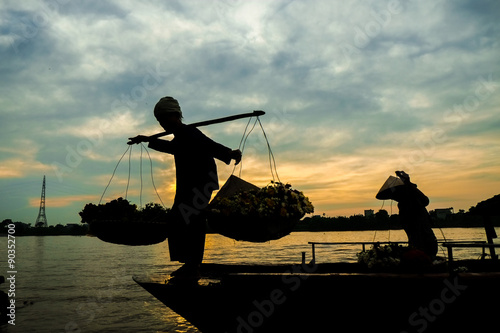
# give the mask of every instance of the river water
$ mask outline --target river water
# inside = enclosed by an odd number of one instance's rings
[[[80,236],[26,236],[16,238],[16,260],[15,289],[16,311],[15,326],[7,324],[0,326],[0,332],[176,332],[199,332],[196,328],[162,304],[133,281],[133,275],[157,277],[165,276],[180,266],[169,259],[167,242],[149,246],[134,247],[105,243],[94,237]],[[311,260],[311,247],[307,242],[342,242],[405,241],[406,237],[403,230],[391,231],[297,232],[278,240],[265,243],[237,242],[219,235],[207,235],[206,249],[204,262],[232,264],[240,263],[266,263],[295,264],[301,262],[301,252],[306,252],[306,261]],[[355,262],[360,245],[343,245],[334,247],[320,246],[316,249],[317,263],[334,261]],[[434,231],[438,239],[456,240],[485,240],[484,228],[448,228]],[[0,274],[9,277],[7,263],[7,237],[0,237]],[[477,258],[482,254],[480,249],[459,249],[453,252],[457,258]],[[7,293],[8,284],[1,284],[0,289]],[[440,255],[445,256],[445,252],[441,250]]]

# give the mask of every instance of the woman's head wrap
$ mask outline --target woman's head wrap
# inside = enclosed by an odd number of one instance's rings
[[[182,118],[182,112],[180,108],[179,104],[177,100],[171,97],[167,96],[168,97],[162,97],[156,105],[155,104],[154,113],[155,117],[159,118],[160,117],[174,113],[178,113]]]

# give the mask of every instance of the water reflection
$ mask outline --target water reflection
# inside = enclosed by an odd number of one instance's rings
[[[45,241],[46,237],[44,236],[34,236],[35,240],[34,243],[34,247],[33,251],[34,251],[35,264],[39,270],[43,269],[44,260],[45,256]]]
[[[155,332],[165,332],[188,333],[198,333],[199,331],[185,319],[174,312],[165,306],[161,302],[154,299],[154,301],[149,302],[144,302],[144,306],[142,310],[148,313],[152,321],[162,322],[164,329]]]
[[[132,280],[132,275],[150,275],[161,280],[178,267],[178,263],[170,261],[167,242],[149,246],[132,247],[105,243],[95,238],[68,236],[19,237],[17,247],[19,264],[18,285],[20,302],[33,301],[33,305],[20,309],[16,328],[6,327],[5,332],[63,332],[68,323],[72,322],[85,332],[122,331],[129,332],[179,332],[194,333],[198,331],[182,318],[166,307]],[[389,231],[297,232],[278,240],[262,243],[239,242],[216,234],[208,234],[204,262],[227,264],[296,264],[301,262],[301,252],[306,252],[307,260],[311,260],[311,247],[307,242],[362,242],[407,240],[403,230],[392,230],[389,235]],[[360,246],[343,245],[338,247],[317,247],[316,254],[319,262],[355,261],[357,252],[361,250]],[[485,233],[483,228],[454,229],[442,229],[447,240],[485,240]],[[478,258],[481,254],[481,249],[464,249],[454,252],[456,258]],[[0,268],[7,272],[6,261],[0,263]],[[442,235],[438,228],[435,235]]]

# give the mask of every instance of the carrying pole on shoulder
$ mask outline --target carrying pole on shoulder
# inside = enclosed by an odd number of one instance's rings
[[[256,110],[250,113],[246,113],[230,116],[204,121],[199,122],[190,124],[187,126],[199,127],[204,126],[221,123],[235,120],[245,118],[253,117],[257,117],[265,114],[265,112],[261,110]],[[150,139],[154,139],[171,134],[171,132],[162,132],[149,136]],[[137,143],[131,139],[128,143],[129,145]]]

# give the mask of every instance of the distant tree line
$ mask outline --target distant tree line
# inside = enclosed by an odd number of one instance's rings
[[[31,223],[18,222],[14,222],[10,219],[4,219],[0,224],[0,234],[7,234],[8,225],[13,223],[15,226],[15,236],[42,236],[65,235],[86,235],[88,230],[88,225],[84,224],[70,224],[64,225],[60,224],[54,225],[56,226],[51,225],[47,227],[32,227]]]
[[[317,215],[310,217],[306,217],[297,224],[294,231],[342,231],[402,229],[398,214],[391,215],[385,210],[382,209],[372,215],[368,216],[361,215],[330,217]],[[480,202],[475,206],[473,206],[466,212],[462,210],[456,213],[447,214],[444,218],[439,216],[434,210],[429,212],[435,228],[462,227],[484,227],[486,220],[494,227],[500,227],[500,194],[488,199]],[[21,236],[28,235],[86,235],[88,232],[88,224],[85,223],[50,226],[46,228],[40,228],[32,227],[31,224],[20,222],[13,222],[10,218],[0,222],[0,234],[6,234],[8,229],[7,225],[14,223],[16,232],[15,235]],[[140,213],[144,215],[143,217],[150,221],[152,216],[157,217],[159,213],[164,214],[168,213],[168,209],[166,210],[154,204],[148,204]],[[80,214],[84,223],[87,211],[84,209]],[[87,206],[94,209],[102,207],[91,207],[87,204],[86,208],[92,213]],[[121,204],[120,199],[115,204]]]
[[[348,217],[341,216],[335,217],[329,217],[317,215],[310,217],[306,217],[297,224],[294,231],[345,231],[402,229],[398,214],[389,215],[386,210],[381,209],[376,213],[370,216],[359,215],[355,215]],[[437,228],[460,227],[484,227],[486,218],[495,227],[500,227],[500,194],[488,199],[480,202],[475,206],[471,207],[468,212],[461,210],[457,213],[453,213],[447,214],[444,218],[439,216],[434,210],[429,212],[433,223],[433,227]]]

